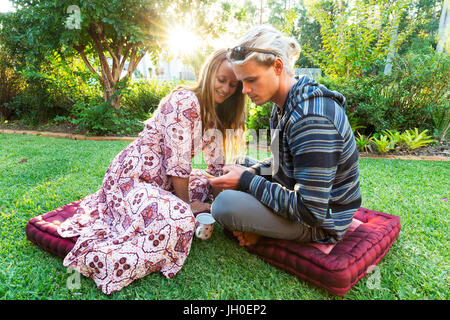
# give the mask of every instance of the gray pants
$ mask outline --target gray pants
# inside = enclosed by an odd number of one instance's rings
[[[306,225],[286,219],[274,213],[253,196],[245,192],[230,190],[226,190],[221,192],[213,202],[211,211],[214,218],[217,221],[225,228],[231,231],[251,232],[267,237],[305,242],[311,242],[311,229]]]

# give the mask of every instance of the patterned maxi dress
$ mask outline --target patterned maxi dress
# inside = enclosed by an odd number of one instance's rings
[[[181,90],[175,92],[155,113],[153,117],[145,122],[145,127],[136,140],[129,145],[114,158],[106,173],[100,190],[82,199],[80,208],[74,216],[60,225],[58,232],[63,237],[80,236],[74,247],[65,258],[63,264],[72,267],[84,275],[93,279],[99,288],[106,294],[122,289],[133,281],[155,271],[161,271],[166,277],[171,278],[181,269],[190,250],[195,227],[195,219],[189,205],[173,194],[173,189],[169,176],[189,178],[190,200],[205,201],[210,195],[210,185],[197,169],[192,169],[191,161],[195,154],[203,149],[208,172],[215,174],[221,173],[224,162],[222,148],[215,136],[202,137],[201,128],[200,106],[195,95],[190,90]]]

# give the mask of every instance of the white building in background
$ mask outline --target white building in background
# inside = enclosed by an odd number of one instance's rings
[[[143,78],[147,79],[170,80],[185,80],[190,81],[195,80],[195,74],[192,67],[186,66],[178,59],[174,59],[170,61],[161,61],[156,67],[153,63],[149,55],[147,53],[140,62],[135,70],[132,75],[132,79]],[[123,74],[127,72],[128,63],[126,63],[124,67]]]
[[[178,59],[173,59],[170,61],[161,61],[156,67],[153,63],[149,55],[147,53],[132,74],[132,79],[136,79],[143,78],[147,79],[168,80],[175,81],[180,80],[195,81],[195,74],[192,67],[186,66]],[[295,68],[295,75],[306,75],[313,79],[317,79],[321,74],[321,68]],[[128,62],[126,62],[121,76],[125,75],[128,69]]]
[[[308,76],[309,78],[317,80],[318,77],[321,76],[321,69],[319,68],[296,68],[295,71],[295,73],[297,76],[304,75]]]

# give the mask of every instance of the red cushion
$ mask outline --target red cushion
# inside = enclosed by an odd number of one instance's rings
[[[81,201],[76,201],[39,216],[33,218],[29,220],[26,226],[26,234],[28,239],[36,245],[49,252],[63,258],[70,252],[76,242],[77,237],[63,238],[58,234],[57,229],[60,224],[69,217],[73,216],[78,208],[78,203]]]
[[[371,271],[370,267],[376,265],[387,252],[399,234],[401,226],[399,217],[371,210],[360,208],[353,217],[361,222],[351,224],[357,228],[348,232],[341,242],[331,245],[306,244],[289,241],[262,237],[257,244],[246,248],[249,252],[257,255],[266,261],[296,275],[300,278],[309,281],[338,295],[343,295],[366,274]],[[65,220],[73,215],[77,210],[79,201],[75,201],[45,214],[30,219],[26,227],[27,238],[38,246],[47,251],[63,258],[71,251],[78,237],[62,238],[57,232],[57,227]]]
[[[343,295],[375,266],[387,252],[399,235],[401,226],[399,217],[376,211],[361,208],[354,214],[354,219],[361,221],[355,230],[347,232],[343,240],[331,246],[331,251],[326,245],[304,244],[291,241],[268,238],[261,238],[258,243],[247,248],[249,252],[257,255],[264,260],[296,275],[300,278],[311,282],[332,292],[337,295]]]
[[[26,234],[28,239],[35,244],[45,250],[53,254],[63,258],[71,251],[78,238],[79,237],[63,238],[57,232],[58,226],[64,221],[75,214],[80,200],[79,200],[44,214],[33,218],[29,220],[26,226]],[[210,213],[210,211],[202,211],[194,214],[195,216],[202,212],[206,212]]]

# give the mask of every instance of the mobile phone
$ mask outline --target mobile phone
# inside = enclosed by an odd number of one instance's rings
[[[208,178],[214,178],[217,176],[212,175],[205,170],[201,170],[202,174]]]

